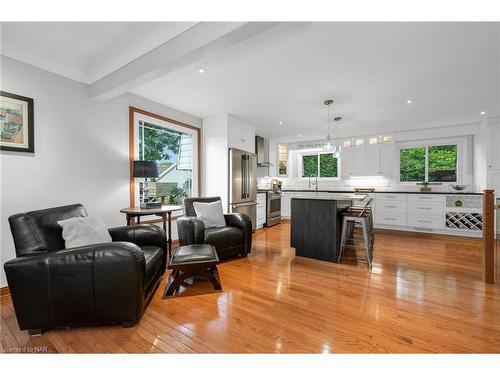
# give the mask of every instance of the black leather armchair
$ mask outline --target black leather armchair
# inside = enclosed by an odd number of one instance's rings
[[[196,217],[193,202],[213,202],[221,200],[220,197],[208,197],[206,198],[186,198],[184,201],[185,216],[177,219],[179,242],[181,246],[206,243],[213,245],[216,249],[218,256],[221,260],[239,256],[246,256],[251,252],[252,236],[252,225],[251,220],[246,214],[237,213],[225,214],[226,227],[222,228],[214,228],[206,229],[202,220]]]
[[[167,244],[164,231],[156,226],[140,225],[108,229],[113,242],[90,245],[66,249],[61,228],[56,221],[74,217],[88,216],[85,209],[81,204],[76,204],[17,214],[8,218],[14,240],[17,257],[5,263],[4,267],[16,315],[20,328],[29,330],[30,334],[40,333],[50,328],[113,324],[132,325],[139,321],[145,309],[146,304],[158,285],[166,266],[166,252]]]

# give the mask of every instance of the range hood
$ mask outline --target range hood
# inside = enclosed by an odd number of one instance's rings
[[[265,145],[265,141],[263,137],[259,136],[255,136],[255,152],[257,156],[257,166],[260,167],[271,167],[274,165],[268,161],[266,161]]]

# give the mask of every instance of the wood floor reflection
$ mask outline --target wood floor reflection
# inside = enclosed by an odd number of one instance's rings
[[[18,328],[10,297],[1,297],[1,345],[4,352],[17,347],[29,351],[40,347],[49,352],[92,353],[319,353],[358,353],[500,352],[500,286],[484,285],[481,280],[481,240],[443,236],[377,231],[372,271],[362,262],[363,254],[348,253],[340,265],[296,257],[289,245],[290,223],[284,222],[271,228],[255,232],[252,253],[248,258],[229,261],[220,265],[219,270],[223,292],[214,292],[208,283],[200,280],[182,289],[179,297],[162,299],[167,277],[162,282],[140,323],[132,328],[102,327],[51,330],[38,337],[30,337]]]

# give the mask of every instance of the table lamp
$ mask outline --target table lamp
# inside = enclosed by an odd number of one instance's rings
[[[142,201],[140,205],[141,208],[156,207],[158,204],[148,204],[147,200],[148,194],[148,178],[158,178],[159,176],[158,165],[156,161],[148,161],[141,160],[137,161],[134,161],[133,172],[133,178],[144,178],[143,187]]]

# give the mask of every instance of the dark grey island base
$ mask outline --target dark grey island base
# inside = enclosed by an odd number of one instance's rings
[[[352,200],[334,199],[302,198],[291,198],[291,247],[296,248],[296,256],[299,256],[332,262],[337,262],[338,254],[340,246],[341,224],[342,223],[341,212],[346,208],[352,205]]]

